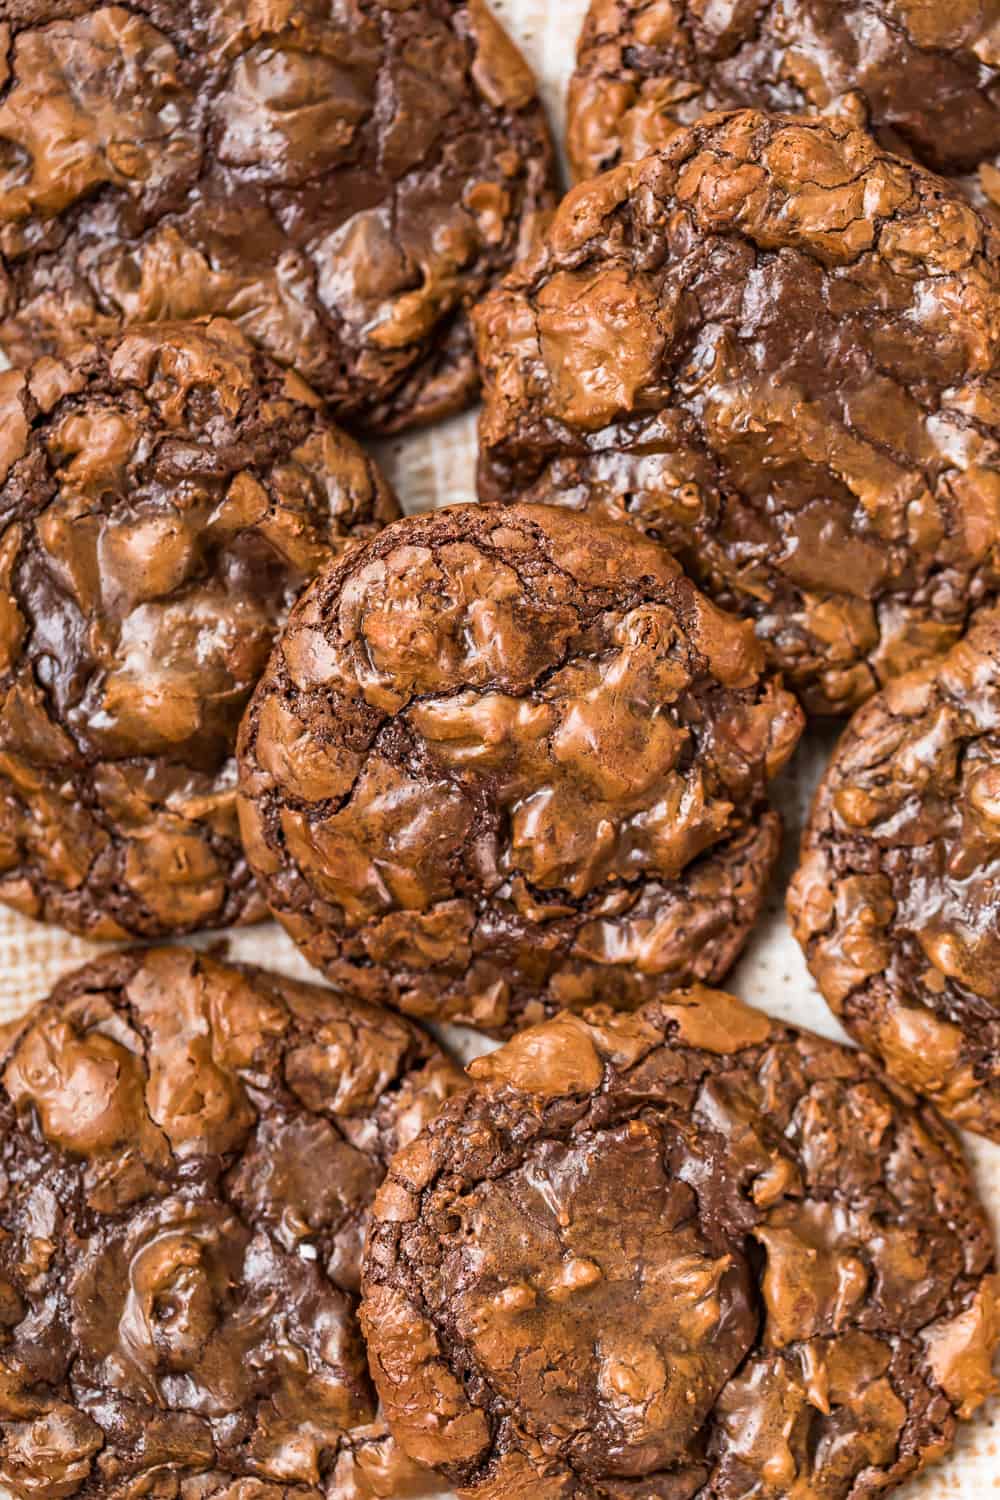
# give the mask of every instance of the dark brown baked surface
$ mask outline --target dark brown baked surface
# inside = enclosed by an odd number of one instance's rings
[[[625,516],[666,542],[713,599],[752,618],[770,653],[813,712],[846,713],[872,694],[880,683],[955,643],[976,604],[999,584],[1000,236],[944,181],[881,150],[868,134],[847,124],[739,111],[677,132],[660,152],[577,187],[564,201],[541,248],[484,301],[476,315],[485,384],[480,487],[483,498],[523,497]]]
[[[68,977],[24,1021],[0,1030],[0,1480],[20,1500],[139,1500],[369,1500],[427,1492],[435,1485],[395,1448],[378,1416],[357,1319],[361,1251],[371,1203],[393,1151],[410,1141],[465,1078],[428,1037],[410,1023],[324,989],[253,969],[229,967],[180,947],[111,955]]]
[[[465,309],[514,258],[553,199],[553,152],[532,73],[483,0],[136,0],[126,6],[85,0],[9,0],[0,13],[0,346],[22,366],[41,351],[63,353],[94,333],[111,334],[123,325],[218,314],[233,317],[259,346],[312,382],[339,419],[384,433],[433,419],[468,403],[476,389],[475,357]]]
[[[968,190],[983,202],[1000,201],[1000,6],[997,0],[738,0],[717,6],[702,0],[593,0],[582,30],[568,101],[568,146],[575,175],[582,179],[663,146],[673,130],[710,111],[747,107],[786,112],[845,112],[869,126],[883,145],[945,175],[963,179]]]
[[[689,582],[668,553],[630,528],[541,507],[466,505],[401,520],[327,569],[295,608],[245,717],[240,736],[240,820],[248,858],[272,910],[312,962],[337,983],[415,1014],[503,1033],[559,1008],[605,999],[631,1008],[650,987],[721,976],[734,961],[759,911],[778,846],[778,816],[767,807],[766,784],[791,755],[803,727],[799,706],[769,673],[750,626],[718,611]]]
[[[319,400],[301,380],[252,350],[233,325],[219,320],[207,325],[159,325],[134,332],[65,364],[46,356],[25,373],[0,373],[0,899],[28,914],[94,937],[157,936],[258,919],[266,913],[240,847],[235,808],[235,738],[240,715],[270,652],[276,629],[305,581],[349,541],[371,534],[400,512],[373,462],[324,417]]]
[[[841,1500],[884,1492],[949,1449],[958,1417],[970,1416],[993,1386],[990,1362],[1000,1334],[993,1252],[987,1221],[956,1142],[933,1111],[887,1079],[868,1057],[770,1019],[729,996],[697,987],[623,1016],[603,1007],[534,1027],[469,1068],[479,1086],[451,1102],[416,1141],[397,1155],[376,1201],[365,1263],[362,1323],[386,1417],[402,1448],[439,1468],[464,1498],[500,1500]]]
[[[955,1122],[1000,1141],[1000,928],[997,915],[1000,886],[1000,611],[986,612],[943,662],[902,677],[858,712],[846,730],[817,794],[803,840],[801,864],[788,893],[789,915],[821,991],[859,1043],[880,1056],[893,1076],[928,1096]]]

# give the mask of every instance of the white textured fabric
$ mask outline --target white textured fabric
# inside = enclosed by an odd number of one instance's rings
[[[773,893],[770,911],[729,985],[745,999],[776,1015],[833,1036],[843,1036],[807,973],[799,948],[789,933],[783,910],[783,887],[793,863],[801,818],[833,739],[813,733],[782,782],[777,796],[786,817],[785,869]],[[426,432],[385,444],[379,455],[408,511],[474,499],[475,416],[470,414]],[[16,1016],[48,991],[55,980],[102,949],[50,928],[26,921],[0,907],[0,1022]],[[561,135],[565,86],[573,65],[575,42],[588,0],[493,0],[495,10],[516,36],[539,76],[553,125]],[[963,1426],[955,1453],[948,1461],[905,1488],[900,1495],[916,1500],[985,1500],[986,1494],[1000,1496],[1000,1446],[996,1434],[1000,1405],[993,1403],[974,1423]],[[269,925],[232,934],[226,939],[229,956],[308,978],[311,972],[280,928]],[[1000,1216],[1000,1148],[966,1135],[966,1145],[975,1162],[981,1189],[997,1220]],[[481,1039],[451,1030],[448,1039],[468,1058],[484,1048]],[[199,947],[220,942],[217,933],[200,940]]]

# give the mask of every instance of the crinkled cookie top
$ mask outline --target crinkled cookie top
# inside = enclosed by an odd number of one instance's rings
[[[766,110],[846,113],[870,127],[884,146],[949,176],[967,179],[966,187],[984,202],[1000,200],[1000,0],[746,0],[720,5],[703,0],[592,0],[581,34],[576,71],[569,92],[569,150],[576,176],[585,178],[662,146],[674,130],[713,110],[752,107]]]
[[[76,0],[12,0],[0,15],[0,346],[19,364],[128,324],[211,315],[232,316],[259,346],[312,381],[338,416],[383,432],[428,420],[467,403],[476,388],[475,359],[464,309],[513,259],[553,199],[553,153],[532,73],[483,0],[136,0],[128,6]]]
[[[369,535],[399,513],[394,497],[372,461],[325,418],[318,398],[300,379],[254,351],[233,325],[220,320],[204,325],[163,325],[134,331],[67,364],[45,356],[26,372],[0,373],[0,898],[29,914],[96,937],[156,936],[259,918],[264,912],[240,847],[236,823],[234,746],[240,715],[267,659],[278,626],[306,580],[351,540]]]
[[[669,544],[712,598],[754,619],[762,640],[812,710],[847,713],[890,678],[955,643],[977,601],[997,591],[1000,524],[1000,237],[956,189],[880,148],[868,134],[846,123],[744,112],[716,115],[673,135],[661,151],[580,186],[564,200],[541,248],[484,301],[476,315],[487,399],[482,421],[481,492],[486,499],[513,495],[626,517]]]
[[[44,1004],[0,1038],[0,1482],[19,1500],[128,1500],[153,1494],[188,1500],[361,1500],[423,1492],[430,1483],[392,1444],[379,1420],[356,1316],[361,1250],[371,1202],[393,1151],[411,1139],[464,1079],[428,1037],[406,1022],[323,989],[172,948],[108,956],[62,982]]]
[[[970,1415],[994,1386],[990,1363],[1000,1335],[994,1257],[987,1222],[957,1144],[935,1114],[888,1080],[866,1056],[782,1025],[725,994],[700,988],[667,996],[629,1017],[601,1008],[534,1027],[470,1068],[478,1087],[449,1103],[422,1136],[396,1156],[376,1202],[366,1256],[362,1316],[374,1375],[394,1437],[412,1456],[436,1466],[467,1500],[625,1500],[656,1495],[675,1500],[835,1500],[889,1489],[948,1450],[958,1418]]]
[[[751,628],[705,600],[666,551],[633,530],[549,507],[470,505],[403,519],[329,568],[296,606],[248,711],[240,738],[240,819],[249,860],[273,910],[309,958],[337,982],[426,1017],[457,1018],[499,1033],[595,995],[630,1005],[651,986],[725,973],[759,911],[777,845],[777,817],[767,808],[766,783],[788,760],[802,731],[802,715],[795,701],[768,672]]]
[[[861,710],[850,723],[819,789],[803,842],[801,865],[789,890],[789,913],[809,964],[826,999],[863,1046],[879,1055],[892,1075],[929,1097],[956,1122],[1000,1142],[1000,933],[996,917],[1000,873],[1000,613],[983,615],[943,662],[902,677]]]

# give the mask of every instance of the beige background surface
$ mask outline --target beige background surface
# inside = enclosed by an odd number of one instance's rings
[[[785,872],[774,888],[768,915],[730,984],[747,1000],[779,1016],[834,1036],[840,1031],[808,976],[799,950],[789,934],[782,911],[783,885],[794,856],[801,816],[833,740],[827,733],[812,733],[780,785],[777,795],[786,819]],[[428,432],[387,445],[381,456],[408,510],[474,499],[475,417],[471,414]],[[0,910],[0,1022],[17,1015],[48,991],[55,979],[100,950],[94,946]],[[572,68],[575,41],[588,0],[494,0],[494,7],[515,34],[540,77],[553,126],[561,134],[565,83]],[[976,1422],[965,1427],[953,1458],[899,1492],[903,1500],[971,1500],[1000,1494],[1000,1404],[993,1402]],[[274,924],[228,935],[229,955],[307,977],[310,971],[283,933]],[[984,1196],[1000,1226],[1000,1149],[966,1135]],[[452,1031],[449,1037],[467,1058],[482,1048],[482,1039]],[[219,941],[215,933],[199,940],[199,945]]]

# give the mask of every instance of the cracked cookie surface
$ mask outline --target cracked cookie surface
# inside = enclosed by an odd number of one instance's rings
[[[869,127],[887,149],[909,156],[941,175],[957,178],[976,200],[995,209],[1000,201],[1000,0],[957,0],[947,5],[908,0],[744,0],[715,6],[702,0],[593,0],[582,29],[568,103],[569,154],[576,177],[585,178],[661,147],[675,130],[712,111],[746,107],[785,112],[845,112]]]
[[[230,967],[180,947],[113,954],[62,980],[48,1001],[0,1035],[0,1482],[19,1500],[124,1500],[153,1495],[176,1500],[377,1500],[432,1491],[434,1484],[394,1446],[378,1416],[357,1319],[361,1250],[372,1200],[394,1150],[410,1141],[465,1079],[428,1036],[406,1021],[324,989],[253,969]]]
[[[362,450],[324,417],[319,400],[300,379],[253,350],[234,326],[220,320],[207,325],[161,325],[136,331],[65,364],[46,356],[26,372],[0,373],[0,899],[28,914],[95,938],[152,937],[259,919],[266,914],[240,846],[235,807],[235,741],[240,715],[270,652],[277,628],[303,584],[350,540],[365,537],[400,513],[390,489]]]
[[[881,1057],[891,1074],[929,1097],[954,1121],[1000,1142],[1000,937],[997,924],[997,893],[1000,876],[1000,612],[988,611],[943,662],[900,678],[858,713],[847,728],[819,789],[803,839],[801,864],[789,890],[788,907],[793,926],[824,997],[861,1044]]]
[[[231,316],[259,346],[312,382],[339,419],[386,433],[467,405],[476,390],[475,359],[465,309],[514,258],[553,199],[553,153],[531,72],[483,0],[253,0],[136,0],[127,6],[83,0],[10,0],[0,18],[0,345],[18,365],[130,324],[211,315]]]
[[[994,1386],[990,1363],[1000,1335],[994,1255],[988,1225],[957,1143],[933,1111],[891,1081],[864,1055],[779,1023],[729,996],[696,986],[622,1016],[602,1007],[533,1027],[469,1068],[477,1086],[449,1103],[426,1131],[396,1156],[376,1200],[365,1260],[362,1323],[386,1417],[401,1447],[440,1470],[466,1500],[824,1500],[885,1492],[948,1450],[959,1418],[971,1415]]]
[[[480,494],[491,500],[513,495],[627,518],[665,541],[713,599],[753,620],[772,657],[813,712],[846,714],[890,678],[955,644],[976,603],[995,594],[1000,578],[1000,385],[1000,237],[978,212],[937,177],[882,150],[867,133],[847,124],[746,111],[713,117],[675,134],[661,151],[579,186],[565,199],[540,249],[518,267],[476,312],[486,400],[481,426]]]
[[[799,706],[767,670],[750,626],[719,611],[694,588],[668,553],[633,530],[548,507],[470,505],[404,519],[329,568],[296,606],[248,710],[240,735],[240,821],[248,857],[271,908],[312,963],[336,982],[420,1016],[456,1020],[501,1033],[562,1006],[576,1008],[598,996],[631,1007],[650,986],[721,977],[736,958],[759,912],[778,845],[778,819],[768,806],[765,785],[790,757],[803,727]]]

